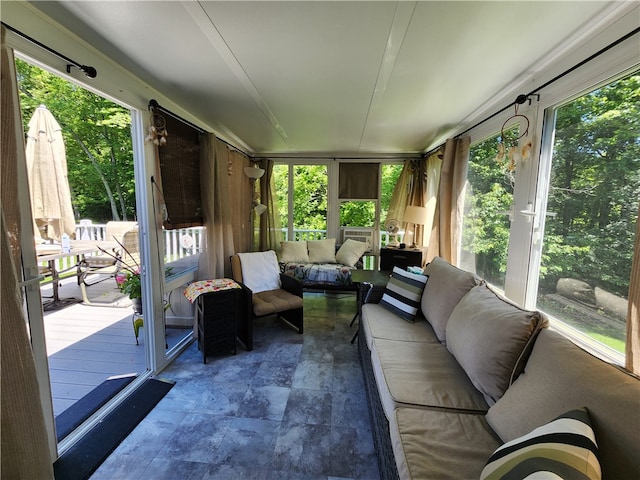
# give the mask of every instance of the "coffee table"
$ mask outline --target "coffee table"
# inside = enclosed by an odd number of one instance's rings
[[[362,305],[368,301],[379,301],[383,294],[391,274],[389,271],[373,270],[354,270],[351,274],[352,283],[356,285],[357,305],[357,310],[350,324],[351,327],[356,319],[361,316]],[[350,342],[353,344],[358,336],[358,329]]]

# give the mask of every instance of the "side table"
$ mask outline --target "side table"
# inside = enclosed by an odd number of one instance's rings
[[[207,355],[223,353],[237,353],[236,339],[239,332],[248,321],[247,298],[246,290],[231,280],[227,279],[207,281],[209,286],[215,282],[228,283],[225,287],[221,289],[198,292],[195,299],[196,307],[197,335],[198,349],[203,353],[203,362],[206,363]],[[229,289],[229,283],[236,285]],[[216,284],[213,288],[217,288]]]
[[[414,249],[408,247],[408,248],[401,249],[396,247],[385,247],[380,250],[380,266],[381,270],[385,270],[392,271],[395,266],[399,267],[406,270],[408,266],[422,266],[422,262],[424,254],[423,248],[418,247]]]
[[[382,296],[390,276],[390,272],[386,271],[372,270],[354,270],[351,276],[352,281],[356,286],[356,290],[357,310],[350,324],[351,327],[356,319],[361,316],[362,305],[368,301],[372,301],[377,302]],[[358,329],[350,342],[353,344],[358,336]]]

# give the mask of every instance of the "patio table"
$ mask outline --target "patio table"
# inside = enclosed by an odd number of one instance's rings
[[[74,276],[79,276],[81,272],[79,265],[82,258],[87,255],[99,252],[102,249],[108,251],[116,249],[118,246],[117,242],[82,240],[70,240],[70,252],[65,252],[61,251],[50,254],[50,244],[45,244],[39,249],[36,245],[37,263],[47,262],[49,271],[52,277],[53,293],[53,300],[44,307],[59,304],[61,301],[59,297],[59,286],[60,274],[76,269]],[[57,264],[59,259],[67,258],[68,257],[75,257],[75,263],[72,267],[58,271]]]

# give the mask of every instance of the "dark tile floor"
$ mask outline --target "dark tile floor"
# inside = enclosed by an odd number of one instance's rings
[[[255,325],[255,345],[252,353],[240,349],[237,356],[209,357],[205,366],[195,343],[159,376],[177,381],[172,390],[114,452],[92,476],[90,480],[141,479],[167,480],[196,479],[279,479],[379,479],[362,374],[357,355],[357,346],[350,343],[354,327],[348,326],[356,308],[354,294],[305,294],[305,332],[302,336],[276,318],[259,319]]]

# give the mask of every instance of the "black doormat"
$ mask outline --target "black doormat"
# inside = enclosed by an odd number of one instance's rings
[[[110,400],[137,377],[136,373],[130,375],[113,377],[109,378],[56,417],[55,419],[56,425],[57,441],[59,442]]]
[[[157,379],[148,379],[99,423],[95,426],[54,463],[54,472],[56,480],[82,480],[87,479],[119,444],[155,406],[173,386],[173,382]]]

